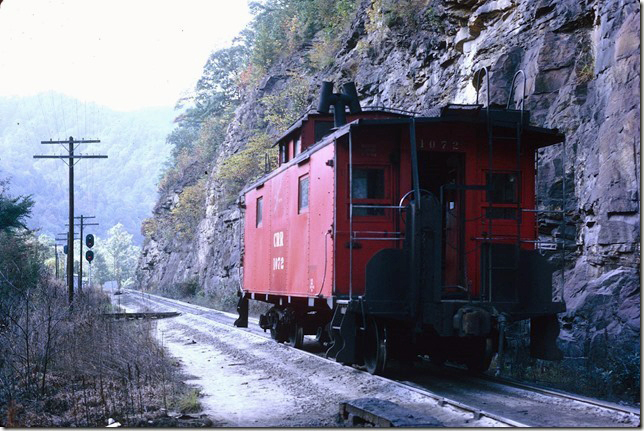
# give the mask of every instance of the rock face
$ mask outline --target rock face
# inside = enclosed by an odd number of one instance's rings
[[[540,152],[539,190],[543,206],[561,209],[562,177],[566,188],[563,228],[560,214],[542,219],[540,229],[542,235],[564,241],[566,246],[563,296],[567,303],[560,343],[567,357],[603,359],[607,355],[618,357],[624,352],[639,352],[640,316],[640,198],[639,193],[640,127],[640,7],[636,1],[564,0],[455,0],[435,1],[417,15],[427,17],[414,27],[394,22],[375,31],[367,32],[369,0],[363,0],[346,40],[330,68],[310,76],[310,82],[355,80],[363,105],[377,105],[414,110],[423,114],[444,103],[473,103],[477,95],[471,81],[473,71],[485,66],[490,69],[490,101],[505,104],[510,94],[510,86],[515,70],[525,71],[525,108],[531,111],[532,124],[560,129],[566,136],[565,160],[561,161],[561,147]],[[205,217],[192,241],[149,241],[140,262],[140,281],[144,286],[178,283],[196,277],[202,289],[225,295],[239,288],[241,213],[234,205],[223,209],[217,203],[223,192],[214,175],[210,175]],[[246,124],[261,124],[262,111],[254,102],[262,94],[287,86],[291,70],[305,75],[299,58],[276,65],[262,87],[249,93],[229,128],[226,145],[215,164],[244,146]],[[154,214],[168,211],[176,197],[172,193],[161,200]],[[517,102],[523,89],[518,84],[513,99]],[[488,98],[484,87],[480,98]]]

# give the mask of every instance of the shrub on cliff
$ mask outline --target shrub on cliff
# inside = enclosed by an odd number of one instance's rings
[[[196,228],[203,217],[205,213],[206,185],[206,179],[202,178],[191,186],[185,187],[179,196],[179,200],[177,204],[171,211],[171,216],[173,224],[173,229],[181,239],[190,238],[194,235]]]
[[[278,151],[277,147],[273,147],[275,137],[282,133],[305,112],[308,105],[311,89],[307,80],[298,76],[290,76],[289,85],[281,91],[265,95],[260,101],[264,108],[264,117],[267,123],[267,131],[261,130],[256,130],[243,149],[225,159],[218,169],[217,177],[224,185],[224,199],[222,204],[228,205],[234,201],[244,186],[248,185],[265,173],[267,169],[270,170],[276,167]]]
[[[224,185],[225,192],[224,197],[224,203],[227,205],[233,202],[242,188],[256,179],[265,172],[266,159],[269,161],[270,167],[274,167],[277,154],[276,148],[271,147],[273,140],[265,133],[260,132],[251,137],[248,141],[245,148],[227,158],[219,167],[217,173],[217,177]]]
[[[359,2],[355,0],[319,0],[297,1],[269,0],[262,3],[257,2],[251,3],[251,11],[254,15],[254,19],[250,25],[246,37],[251,49],[250,63],[264,73],[277,61],[290,55],[310,44],[334,44],[341,39],[344,31],[353,18]]]

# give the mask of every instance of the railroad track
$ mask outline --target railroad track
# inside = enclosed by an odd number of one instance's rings
[[[639,418],[641,413],[640,409],[633,407],[618,404],[606,401],[591,398],[556,390],[528,383],[506,378],[484,375],[476,377],[492,382],[524,389],[537,393],[558,397],[565,400],[565,399],[582,402],[609,410],[636,416]]]
[[[411,371],[395,372],[386,377],[374,376],[388,383],[409,389],[437,401],[439,405],[448,405],[471,414],[476,420],[486,416],[502,425],[516,427],[636,427],[640,425],[640,413],[638,409],[562,392],[511,380],[488,376],[473,377],[458,369],[449,367],[438,369],[430,365],[418,367]],[[232,327],[237,315],[146,293],[127,289],[128,296],[140,300],[143,306],[165,306],[177,311],[199,315],[214,322]],[[320,358],[324,358],[323,351],[318,343],[309,338],[300,352]],[[249,318],[249,328],[236,328],[265,339],[271,337],[257,326],[257,319]]]

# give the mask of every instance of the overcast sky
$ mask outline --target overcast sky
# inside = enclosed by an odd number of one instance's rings
[[[93,101],[117,110],[132,110],[152,106],[173,106],[182,93],[193,88],[210,53],[214,50],[228,46],[250,19],[246,0],[4,0],[0,6],[0,96],[26,96],[52,90],[86,101]]]

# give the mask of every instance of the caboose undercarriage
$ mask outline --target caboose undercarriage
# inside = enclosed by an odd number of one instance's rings
[[[390,360],[411,361],[425,354],[438,363],[448,360],[462,363],[475,373],[487,370],[494,355],[503,352],[505,326],[512,322],[530,319],[532,356],[552,360],[562,357],[555,343],[559,332],[557,314],[566,309],[561,298],[553,300],[553,270],[541,253],[536,214],[541,210],[535,197],[535,152],[540,148],[562,142],[564,137],[555,130],[529,126],[529,112],[493,106],[449,105],[436,117],[361,118],[330,130],[326,137],[298,153],[291,149],[292,160],[284,157],[282,169],[247,189],[245,200],[256,220],[246,218],[246,237],[258,235],[268,226],[273,248],[265,256],[273,256],[268,289],[252,283],[262,284],[261,271],[253,267],[240,297],[238,326],[247,326],[249,298],[274,304],[260,319],[260,325],[277,341],[301,347],[304,335],[313,335],[328,347],[327,355],[342,363],[363,365],[370,373],[382,373]],[[292,176],[298,180],[297,199],[282,189],[289,168],[296,171]],[[298,207],[294,218],[283,217],[284,208],[275,205],[292,199]],[[307,263],[308,271],[282,274],[291,261]],[[307,257],[283,255],[286,242]],[[263,207],[274,208],[276,218],[263,221]],[[310,285],[291,287],[299,277]],[[257,252],[244,265],[258,264]],[[324,250],[315,261],[313,245]],[[309,197],[317,183],[323,191]],[[314,238],[314,222],[322,226]],[[344,109],[336,96],[336,110]],[[323,174],[333,175],[330,184]],[[297,227],[303,240],[298,244]],[[293,146],[304,144],[293,139]],[[267,186],[273,178],[277,185]],[[288,154],[287,146],[279,153]]]

